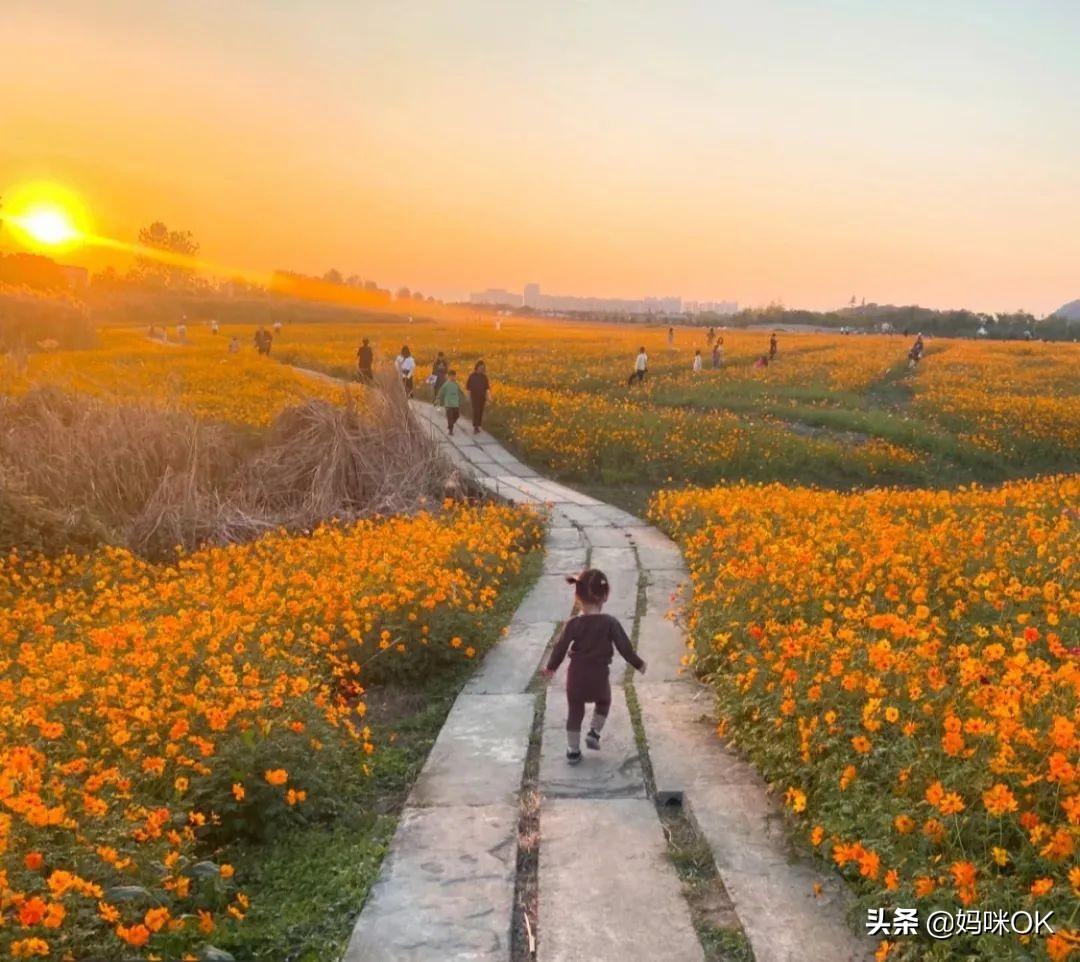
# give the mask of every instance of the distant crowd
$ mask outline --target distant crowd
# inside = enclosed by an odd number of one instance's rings
[[[425,384],[430,387],[435,405],[445,409],[449,434],[453,434],[464,402],[468,396],[474,434],[479,434],[482,429],[483,416],[492,392],[485,361],[477,360],[462,389],[458,379],[458,371],[452,367],[444,352],[439,351],[432,363],[431,372],[425,379]],[[417,362],[408,345],[403,345],[393,362],[396,373],[408,399],[414,397]],[[357,374],[361,383],[371,383],[374,379],[374,354],[369,339],[365,337],[357,351]]]

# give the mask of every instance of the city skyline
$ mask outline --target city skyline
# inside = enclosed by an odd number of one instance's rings
[[[960,0],[944,6],[924,0],[635,4],[602,1],[531,8],[472,0],[453,5],[417,0],[391,5],[316,0],[303,8],[255,2],[148,5],[129,0],[12,0],[4,8],[10,44],[0,65],[6,95],[0,147],[0,196],[26,181],[47,178],[82,197],[99,234],[128,241],[155,219],[194,233],[207,261],[254,270],[342,271],[459,300],[498,277],[515,289],[542,275],[548,289],[632,300],[643,290],[677,291],[687,300],[709,299],[717,289],[741,303],[831,309],[859,290],[880,303],[1044,314],[1080,295],[1080,164],[1080,71],[1075,54],[1080,5],[1061,1]],[[73,253],[71,261],[95,269],[118,255],[90,250]]]
[[[532,309],[540,312],[642,314],[669,314],[714,312],[720,314],[735,314],[739,304],[731,300],[685,300],[679,295],[648,295],[636,298],[601,297],[571,294],[552,294],[543,291],[540,284],[531,282],[524,285],[520,294],[505,288],[489,288],[469,293],[469,303],[481,306]]]

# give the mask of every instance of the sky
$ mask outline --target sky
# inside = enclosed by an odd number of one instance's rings
[[[4,0],[0,14],[0,196],[26,180],[51,179],[80,194],[99,234],[131,241],[153,219],[194,232],[207,259],[241,268],[344,272],[445,297],[536,282],[545,292],[620,297],[663,294],[826,310],[851,300],[1045,313],[1080,295],[1080,6],[1073,0],[655,0],[545,0],[277,0],[148,4],[141,0]],[[84,252],[65,259],[99,266],[105,253]]]

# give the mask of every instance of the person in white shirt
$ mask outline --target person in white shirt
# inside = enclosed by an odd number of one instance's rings
[[[412,398],[414,387],[414,375],[416,364],[415,360],[412,356],[409,347],[405,345],[395,360],[395,366],[402,380],[402,384],[408,398]]]
[[[702,369],[702,363],[701,350],[697,348],[693,361],[693,369],[694,373],[700,373]]]
[[[634,383],[643,384],[647,372],[648,358],[644,346],[641,346],[635,362],[635,367],[628,379],[628,386],[632,386]]]

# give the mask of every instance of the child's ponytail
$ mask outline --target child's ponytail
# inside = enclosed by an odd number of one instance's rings
[[[610,590],[610,585],[606,575],[598,569],[587,569],[578,576],[567,576],[566,580],[568,584],[574,585],[577,598],[583,603],[602,604],[607,600]]]

